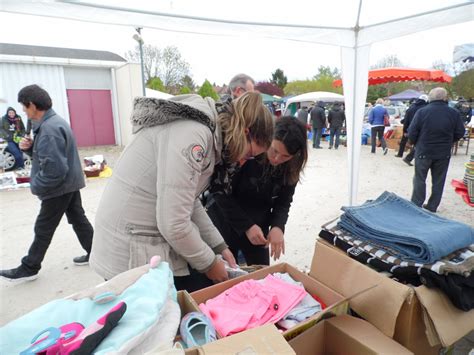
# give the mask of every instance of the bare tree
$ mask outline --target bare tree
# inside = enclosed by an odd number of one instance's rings
[[[143,47],[143,59],[145,75],[145,81],[147,82],[152,78],[158,76],[158,72],[157,68],[162,59],[162,51],[160,48],[150,45],[145,44]],[[137,45],[134,50],[131,50],[125,53],[125,58],[131,62],[140,63],[140,55],[139,46]]]
[[[177,87],[184,76],[189,75],[190,69],[189,65],[182,57],[177,47],[173,46],[169,46],[164,48],[162,52],[162,57],[160,62],[158,66],[158,71],[160,78],[162,78],[164,85],[168,88]]]
[[[394,67],[403,67],[404,65],[401,60],[400,60],[396,54],[391,54],[384,57],[378,61],[375,65],[371,66],[371,69],[376,69]]]
[[[143,45],[143,60],[145,75],[145,80],[148,82],[150,78],[159,77],[162,81],[164,85],[170,92],[174,90],[179,86],[180,82],[186,75],[190,76],[190,66],[182,57],[177,47],[171,46],[161,49],[152,45]],[[125,57],[128,61],[140,63],[140,57],[139,46],[137,45],[134,50],[131,50],[125,53]]]

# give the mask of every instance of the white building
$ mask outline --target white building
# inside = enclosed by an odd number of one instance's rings
[[[134,97],[142,95],[140,65],[129,63],[119,55],[110,52],[90,50],[46,47],[0,43],[0,115],[3,116],[9,106],[14,107],[27,125],[26,118],[16,97],[20,89],[27,85],[36,84],[47,90],[53,101],[53,109],[71,124],[79,146],[124,145],[129,141],[131,134],[131,127],[129,120]]]

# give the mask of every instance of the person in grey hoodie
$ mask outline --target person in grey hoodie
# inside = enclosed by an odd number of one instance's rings
[[[333,145],[335,149],[338,149],[340,138],[340,133],[346,119],[344,110],[341,107],[340,103],[336,102],[329,111],[328,116],[328,121],[330,128],[330,140],[329,149],[332,149]],[[335,136],[335,142],[333,141]]]
[[[228,278],[224,263],[217,255],[221,256],[235,267],[235,259],[220,234],[207,215],[198,197],[207,188],[214,170],[219,171],[218,177],[224,191],[229,187],[232,172],[247,159],[266,151],[271,142],[273,131],[273,120],[259,93],[247,92],[235,100],[225,104],[225,108],[218,114],[215,102],[209,97],[203,98],[198,95],[178,95],[168,100],[140,97],[135,99],[132,120],[134,138],[125,149],[114,167],[114,173],[103,192],[95,220],[95,233],[90,262],[91,268],[104,278],[109,279],[120,273],[147,263],[153,255],[159,255],[163,261],[168,262],[174,276],[174,282],[177,289],[185,289],[191,292]]]
[[[0,277],[15,282],[31,281],[37,278],[39,270],[55,231],[61,220],[62,216],[66,214],[68,221],[72,225],[81,245],[87,254],[73,259],[74,263],[80,265],[87,265],[92,243],[93,229],[86,216],[82,204],[80,191],[85,185],[84,175],[80,161],[75,139],[68,123],[52,110],[52,101],[48,93],[37,85],[23,87],[18,94],[18,102],[22,104],[23,110],[29,118],[35,121],[35,136],[34,141],[30,138],[23,138],[20,142],[20,149],[32,155],[32,164],[30,186],[31,192],[41,200],[41,208],[34,227],[35,236],[27,255],[22,258],[20,267],[0,271]]]
[[[320,144],[322,135],[322,130],[327,127],[326,120],[326,116],[324,108],[324,103],[320,101],[316,103],[316,104],[310,113],[311,120],[312,124],[313,134],[313,148],[318,149],[322,149]]]

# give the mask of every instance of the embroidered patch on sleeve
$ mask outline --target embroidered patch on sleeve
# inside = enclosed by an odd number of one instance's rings
[[[190,150],[191,156],[195,161],[199,163],[202,162],[205,156],[205,152],[203,147],[200,145],[196,144],[190,146]]]

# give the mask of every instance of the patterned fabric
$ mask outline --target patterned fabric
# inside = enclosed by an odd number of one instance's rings
[[[474,245],[459,250],[444,257],[435,263],[427,264],[403,261],[393,256],[389,249],[384,246],[378,245],[364,241],[351,234],[338,226],[339,218],[322,226],[323,231],[319,234],[322,238],[337,246],[338,241],[348,245],[352,249],[347,251],[352,254],[360,254],[365,253],[367,257],[367,262],[380,270],[390,272],[394,274],[402,274],[406,275],[413,274],[419,274],[419,269],[423,268],[434,272],[441,275],[445,275],[453,273],[468,277],[474,269]]]

